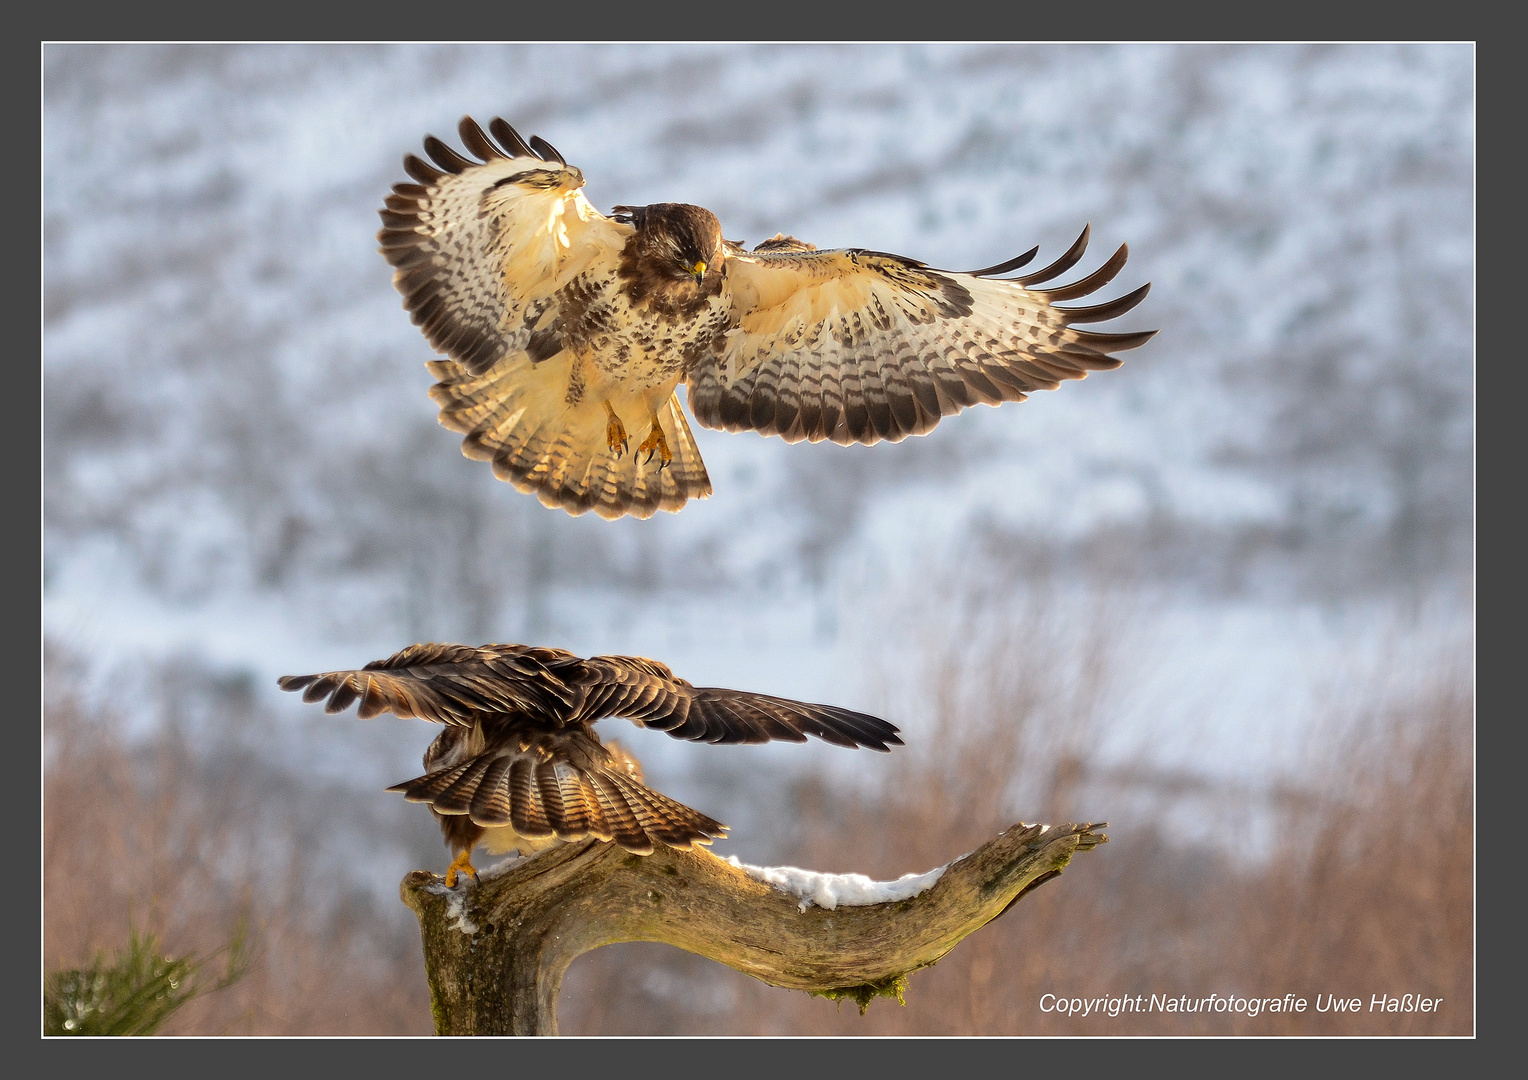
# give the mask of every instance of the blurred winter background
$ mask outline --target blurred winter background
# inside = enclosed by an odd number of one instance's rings
[[[415,925],[395,894],[403,874],[449,861],[430,818],[382,788],[413,775],[432,731],[418,721],[327,716],[276,689],[277,675],[359,665],[415,641],[516,641],[657,657],[686,679],[872,710],[902,726],[908,746],[888,756],[810,745],[713,749],[609,722],[662,790],[734,826],[718,853],[891,877],[945,863],[1016,820],[1110,820],[1111,840],[911,983],[907,1009],[879,1001],[864,1018],[660,946],[613,946],[576,963],[563,992],[563,1029],[595,1032],[1472,1031],[1474,56],[1471,46],[966,46],[45,47],[44,57],[45,966],[122,945],[130,917],[181,950],[216,948],[242,910],[252,916],[261,958],[246,980],[185,1010],[173,1031],[428,1032],[430,1019]],[[381,200],[427,132],[452,140],[461,115],[502,116],[583,168],[594,205],[688,200],[716,211],[728,237],[755,243],[781,230],[824,246],[871,246],[956,270],[996,263],[1036,244],[1053,259],[1091,222],[1089,270],[1124,241],[1132,259],[1108,297],[1151,281],[1151,297],[1109,330],[1161,329],[1120,368],[1001,409],[972,408],[921,439],[863,449],[695,430],[717,493],[674,516],[612,522],[547,510],[463,457],[427,398],[429,349],[402,309],[374,240]],[[1437,1016],[1068,1020],[1039,1012],[1039,993],[1433,993],[1448,1002]]]

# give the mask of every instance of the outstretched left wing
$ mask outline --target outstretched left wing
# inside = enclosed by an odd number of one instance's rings
[[[337,714],[359,701],[358,716],[367,720],[384,712],[454,726],[468,726],[482,714],[504,714],[556,720],[567,713],[573,693],[550,669],[575,657],[561,650],[514,645],[471,646],[430,643],[411,645],[389,657],[366,664],[365,668],[279,678],[278,683],[283,690],[302,691],[305,703],[327,698],[324,711]]]
[[[476,646],[420,643],[359,669],[280,678],[281,689],[303,692],[304,702],[326,699],[325,712],[338,713],[359,702],[358,714],[363,720],[387,711],[404,718],[415,717],[451,726],[468,726],[497,717],[528,719],[555,728],[619,716],[684,739],[716,743],[757,743],[775,740],[801,742],[812,736],[846,747],[867,747],[882,751],[901,744],[896,727],[878,718],[846,709],[720,688],[698,688],[674,675],[666,665],[641,657],[598,656],[585,660],[559,649],[503,644]]]
[[[769,241],[750,252],[730,251],[725,265],[733,315],[732,329],[688,373],[688,400],[697,420],[708,427],[779,435],[786,439],[870,444],[928,432],[942,418],[971,405],[1023,400],[1029,393],[1121,365],[1111,353],[1143,345],[1155,332],[1108,334],[1075,329],[1077,325],[1111,319],[1130,310],[1146,296],[1149,285],[1102,305],[1066,308],[1057,304],[1093,293],[1115,277],[1129,254],[1124,245],[1099,269],[1073,284],[1043,291],[1029,288],[1061,276],[1083,257],[1090,232],[1085,228],[1070,250],[1049,266],[1019,278],[996,278],[1028,264],[1038,248],[1004,264],[968,273],[946,272],[900,256],[857,249],[819,251],[792,239]]]

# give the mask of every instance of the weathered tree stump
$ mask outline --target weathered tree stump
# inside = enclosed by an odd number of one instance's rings
[[[1026,825],[1020,823],[938,871],[932,884],[901,879],[903,898],[828,909],[762,879],[771,869],[744,867],[703,850],[662,848],[642,857],[595,839],[566,844],[448,891],[438,875],[416,870],[401,883],[401,896],[420,921],[437,1035],[556,1035],[556,1000],[565,972],[576,957],[604,945],[632,941],[662,942],[705,956],[774,985],[866,1002],[879,993],[899,996],[907,974],[939,960],[968,935],[1007,910],[1031,888],[1059,874],[1075,852],[1106,842],[1098,824]]]

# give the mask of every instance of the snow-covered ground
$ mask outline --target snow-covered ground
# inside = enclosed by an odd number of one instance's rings
[[[1101,762],[1185,771],[1256,791],[1299,775],[1336,703],[1471,647],[1474,55],[1468,46],[985,46],[47,47],[44,96],[45,633],[80,656],[140,731],[160,721],[151,687],[166,663],[246,676],[281,726],[261,751],[296,774],[352,783],[363,798],[408,775],[430,735],[418,722],[321,719],[275,688],[276,675],[358,665],[416,640],[515,640],[658,657],[689,680],[884,711],[918,753],[918,672],[955,594],[1023,595],[1049,558],[1056,606],[1079,611],[1105,593],[1123,607],[1094,724]],[[992,264],[1037,244],[1052,258],[1091,222],[1090,270],[1122,241],[1132,250],[1117,292],[1151,280],[1152,296],[1115,329],[1161,328],[1122,368],[1001,409],[976,408],[900,445],[849,449],[695,430],[717,493],[676,516],[613,523],[550,512],[461,457],[426,396],[428,347],[406,316],[375,247],[376,209],[426,132],[449,139],[461,114],[504,117],[583,168],[594,205],[689,200],[716,211],[728,237],[754,243],[781,230],[818,244],[891,250],[955,270]],[[695,747],[617,725],[660,788],[734,824],[735,851],[757,860],[747,794],[809,768],[873,783],[886,758],[823,746]]]

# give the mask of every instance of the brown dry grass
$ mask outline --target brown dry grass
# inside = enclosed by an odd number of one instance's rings
[[[1467,667],[1444,659],[1424,692],[1394,699],[1376,693],[1365,716],[1334,715],[1303,796],[1271,805],[1280,829],[1271,857],[1237,863],[1217,844],[1185,845],[1178,832],[1183,808],[1148,777],[1100,768],[1092,752],[1094,712],[1107,689],[1111,612],[1104,608],[1071,636],[1035,607],[998,621],[972,615],[960,651],[943,653],[924,678],[936,727],[919,732],[917,751],[896,754],[893,779],[879,792],[847,791],[817,779],[794,789],[801,841],[789,862],[886,878],[939,865],[1016,821],[1111,816],[1110,839],[931,968],[911,975],[906,1007],[877,999],[867,1013],[759,983],[704,959],[655,945],[614,946],[582,958],[569,973],[560,1005],[567,1034],[1471,1034],[1473,1030],[1473,699]],[[425,1034],[431,1022],[417,937],[361,895],[339,896],[332,881],[303,868],[317,809],[289,793],[280,813],[262,785],[188,754],[168,735],[146,749],[127,747],[111,720],[80,705],[66,665],[49,669],[44,834],[44,965],[50,970],[125,943],[129,921],[160,934],[169,951],[207,953],[225,943],[241,910],[251,913],[259,956],[249,977],[177,1014],[166,1033]],[[1304,1014],[1158,1013],[1075,1019],[1039,1009],[1041,995],[1279,996],[1289,991],[1312,1003]],[[1371,995],[1409,993],[1444,998],[1438,1013],[1369,1013]],[[1234,795],[1195,811],[1235,834],[1245,820]],[[1363,999],[1358,1014],[1316,1013],[1314,997],[1335,994]]]
[[[1308,791],[1272,804],[1280,835],[1271,855],[1246,866],[1225,855],[1223,845],[1188,845],[1175,835],[1170,800],[1151,776],[1098,768],[1088,749],[1092,708],[1105,688],[1112,613],[1102,607],[1064,655],[1036,646],[1035,611],[981,631],[984,647],[947,653],[935,670],[937,732],[921,734],[918,753],[901,753],[895,778],[879,796],[839,795],[821,782],[802,785],[796,803],[806,825],[796,864],[887,878],[936,866],[976,846],[1016,820],[1076,820],[1078,807],[1116,807],[1109,844],[1077,859],[1062,878],[1047,884],[935,965],[911,976],[905,1007],[877,999],[864,1017],[823,999],[771,988],[704,960],[659,945],[618,945],[576,962],[561,998],[565,1032],[862,1035],[1264,1034],[1467,1035],[1473,1033],[1473,698],[1466,666],[1445,657],[1424,692],[1373,706],[1365,717],[1332,714]],[[1151,1013],[1075,1018],[1039,1008],[1046,993],[1083,998],[1127,995],[1305,997],[1304,1013]],[[1372,996],[1410,993],[1444,999],[1437,1013],[1370,1012]],[[1316,995],[1362,998],[1357,1014],[1316,1011]],[[1247,817],[1233,805],[1216,830],[1235,834]],[[1028,813],[1006,813],[1014,798]],[[1053,646],[1066,635],[1038,634]]]
[[[43,846],[43,964],[46,971],[86,964],[98,949],[109,953],[125,947],[130,926],[156,933],[169,956],[212,954],[228,942],[242,913],[248,913],[256,959],[251,972],[233,986],[192,1002],[171,1018],[163,1034],[430,1034],[429,1002],[417,940],[403,941],[365,896],[339,894],[305,858],[307,827],[279,807],[254,776],[229,763],[197,759],[169,733],[145,747],[129,747],[112,715],[86,705],[75,692],[68,662],[53,655],[48,660]]]

